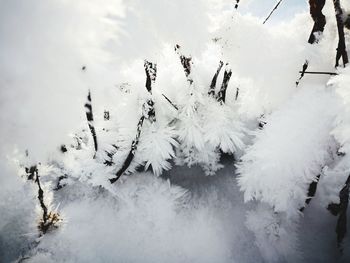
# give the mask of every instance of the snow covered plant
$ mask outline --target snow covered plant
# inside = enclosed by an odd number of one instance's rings
[[[338,76],[333,77],[328,83],[329,88],[334,89],[339,98],[340,112],[336,119],[336,126],[333,130],[332,133],[339,145],[336,161],[324,169],[324,176],[320,180],[320,192],[322,192],[322,203],[326,206],[331,203],[339,203],[339,191],[345,183],[350,173],[350,125],[350,94],[349,90],[350,80],[350,72],[349,68],[340,71]]]
[[[333,123],[337,113],[337,99],[332,91],[312,86],[308,86],[297,92],[287,103],[267,117],[267,123],[262,130],[257,131],[254,142],[247,150],[237,167],[239,175],[238,180],[239,185],[244,194],[245,201],[257,200],[270,207],[271,221],[276,221],[277,233],[268,232],[264,235],[279,235],[275,242],[269,243],[273,249],[281,240],[287,245],[290,236],[277,234],[290,229],[289,225],[295,223],[309,196],[309,187],[312,182],[317,181],[324,167],[332,162],[336,153],[337,145],[331,134]],[[253,223],[251,214],[248,218],[248,227],[256,233],[258,239],[269,223],[262,220],[260,228]],[[260,209],[254,212],[254,218],[266,217],[267,211]],[[293,251],[279,251],[286,256]],[[275,255],[269,258],[279,258]],[[287,221],[281,219],[287,217]],[[288,248],[293,249],[292,244]],[[277,222],[281,220],[284,224]]]
[[[254,143],[247,150],[238,166],[238,170],[240,175],[238,179],[246,201],[254,199],[267,203],[277,212],[284,212],[293,217],[298,214],[299,209],[303,207],[306,199],[309,184],[314,181],[321,172],[323,167],[333,159],[334,151],[336,144],[330,133],[333,127],[333,121],[336,115],[336,100],[334,94],[330,91],[311,86],[297,92],[292,99],[279,109],[267,117],[267,123],[262,130],[257,131]],[[323,111],[326,106],[328,111]]]
[[[151,167],[155,175],[159,176],[163,169],[168,170],[171,166],[167,160],[171,159],[174,155],[174,149],[177,145],[175,138],[176,134],[173,127],[169,124],[167,119],[163,116],[158,116],[155,109],[155,100],[152,94],[152,84],[156,81],[157,69],[156,64],[145,61],[144,66],[146,74],[146,94],[142,96],[142,103],[140,116],[135,130],[120,126],[114,139],[116,140],[112,145],[112,151],[106,151],[107,157],[106,164],[117,168],[116,176],[110,180],[112,184],[124,173],[133,173],[138,166],[144,165],[146,170]]]
[[[221,152],[232,154],[243,147],[244,128],[237,115],[234,108],[225,104],[226,92],[232,72],[229,68],[225,69],[222,84],[216,95],[216,83],[223,64],[221,61],[217,70],[213,77],[210,87],[203,92],[196,84],[193,78],[192,61],[192,57],[186,57],[180,53],[180,46],[176,45],[175,49],[178,53],[187,78],[188,86],[188,93],[182,96],[181,101],[185,101],[180,106],[178,118],[176,125],[180,144],[177,153],[177,164],[186,164],[190,166],[197,164],[201,165],[207,175],[212,175],[223,166],[219,163]]]

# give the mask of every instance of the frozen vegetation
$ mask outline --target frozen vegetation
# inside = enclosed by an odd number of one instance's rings
[[[350,262],[350,239],[346,229],[350,222],[346,215],[350,189],[350,69],[345,55],[350,52],[350,5],[349,1],[311,0],[296,4],[291,1],[263,1],[185,0],[104,0],[75,1],[57,0],[0,0],[0,262],[134,262],[227,262],[248,263],[271,262]],[[263,23],[272,9],[271,17]]]

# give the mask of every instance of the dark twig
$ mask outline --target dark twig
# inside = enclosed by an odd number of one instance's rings
[[[63,184],[62,186],[61,181],[68,178],[67,174],[62,175],[64,176],[59,176],[56,186],[56,187],[52,190],[57,191],[63,188],[66,184]]]
[[[232,71],[229,69],[224,71],[224,76],[221,88],[217,95],[217,101],[225,103],[227,87],[228,87],[228,84],[232,75]]]
[[[178,108],[166,95],[162,94],[163,97],[177,110],[178,110]]]
[[[325,4],[325,0],[309,0],[310,14],[314,22],[314,25],[310,34],[308,41],[308,43],[313,44],[318,42],[318,38],[316,38],[315,33],[322,33],[326,24],[326,19],[323,13],[322,14],[322,10]]]
[[[152,63],[148,61],[145,60],[144,62],[144,66],[146,75],[146,85],[145,83],[146,88],[149,93],[152,93],[152,82],[153,84],[156,78],[157,70],[157,65],[156,63]]]
[[[90,90],[87,97],[87,101],[85,105],[87,121],[88,121],[88,125],[91,132],[93,138],[94,144],[95,153],[97,152],[98,148],[97,137],[94,125],[93,113],[92,108],[91,99],[91,95]]]
[[[240,0],[236,0],[235,7],[235,9],[238,9],[239,4]]]
[[[259,117],[258,121],[258,125],[259,129],[263,129],[266,124],[267,124],[265,116],[265,114],[263,114]]]
[[[339,36],[337,51],[336,56],[336,60],[335,67],[339,66],[339,61],[341,57],[342,59],[344,68],[346,66],[345,65],[349,63],[348,56],[346,49],[344,31],[343,12],[340,4],[340,0],[333,0],[336,17],[338,33],[338,38]]]
[[[303,65],[302,69],[303,70],[298,72],[301,74],[299,78],[296,82],[296,86],[298,86],[302,78],[303,78],[308,67],[308,62],[309,64],[308,60],[306,60]]]
[[[304,207],[303,207],[299,209],[302,213],[303,212],[305,208],[311,201],[314,196],[315,196],[317,189],[318,182],[320,178],[321,174],[319,174],[314,181],[311,182],[309,186],[308,191],[307,198],[306,198]]]
[[[191,62],[192,58],[191,57],[187,57],[182,54],[180,50],[181,48],[181,46],[177,44],[175,46],[175,52],[179,55],[181,63],[183,67],[187,80],[191,86],[193,84],[193,80],[191,76]]]
[[[60,150],[62,153],[66,153],[68,151],[66,146],[67,145],[63,144],[60,146]]]
[[[218,76],[222,68],[224,63],[221,61],[220,60],[219,65],[216,72],[213,77],[211,82],[208,94],[209,96],[214,97],[215,93],[216,84]]]
[[[110,120],[110,112],[106,110],[104,112],[104,120],[106,121]]]
[[[127,170],[131,163],[135,155],[135,153],[137,149],[138,144],[141,133],[142,126],[145,118],[145,116],[141,116],[137,126],[137,131],[136,136],[132,143],[130,152],[129,153],[121,168],[117,172],[115,177],[108,180],[112,183],[110,184],[112,184],[116,182],[124,173]]]
[[[107,166],[112,166],[114,164],[113,159],[114,154],[119,150],[119,147],[117,145],[113,144],[112,145],[112,146],[114,149],[110,151],[105,151],[106,154],[108,159],[106,159],[104,160],[104,164]]]
[[[26,171],[28,180],[32,180],[33,181],[37,184],[38,188],[38,197],[39,203],[43,213],[42,217],[39,223],[38,228],[41,234],[41,235],[46,233],[46,232],[54,227],[57,227],[56,223],[60,221],[59,214],[49,211],[47,206],[44,201],[44,192],[41,186],[39,173],[36,165],[35,165],[25,169]]]
[[[263,23],[264,25],[267,21],[278,7],[282,1],[283,0],[279,0],[279,1],[272,10],[264,21]]]
[[[337,73],[329,72],[320,72],[310,71],[306,71],[302,72],[304,71],[299,71],[299,73],[310,74],[326,75],[338,75]]]

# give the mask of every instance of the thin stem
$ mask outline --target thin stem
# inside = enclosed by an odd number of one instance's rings
[[[267,18],[266,18],[263,23],[264,25],[267,21],[278,7],[282,1],[283,0],[280,0],[271,11]]]
[[[166,95],[162,94],[163,97],[177,110],[178,110],[178,108]]]
[[[310,71],[306,71],[302,72],[304,71],[299,71],[299,73],[310,74],[326,75],[338,75],[337,73],[329,72],[322,72]]]

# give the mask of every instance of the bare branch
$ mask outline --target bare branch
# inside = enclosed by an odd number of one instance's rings
[[[325,0],[309,0],[310,14],[314,22],[314,25],[310,34],[309,38],[308,43],[313,44],[318,42],[318,38],[315,36],[315,32],[319,34],[323,32],[326,24],[326,19],[323,13],[322,14],[322,10],[325,4]]]
[[[324,72],[308,71],[299,71],[299,73],[310,74],[325,75],[338,75],[337,73],[331,72]]]
[[[267,21],[278,7],[282,1],[283,0],[278,0],[280,1],[276,4],[267,17],[264,21],[263,23],[264,25]]]
[[[177,110],[178,110],[178,108],[166,95],[162,94],[163,97]]]
[[[338,33],[338,38],[339,36],[337,51],[336,56],[336,60],[335,67],[339,66],[339,61],[341,57],[342,59],[344,68],[348,62],[349,64],[348,55],[346,50],[346,46],[344,32],[343,12],[343,11],[340,4],[340,0],[333,0],[336,17]]]

